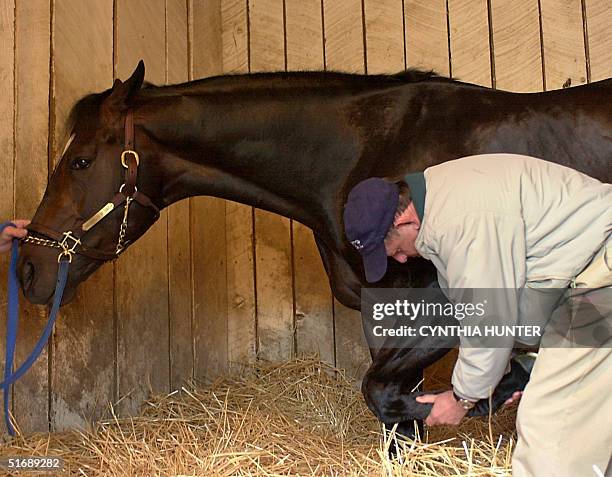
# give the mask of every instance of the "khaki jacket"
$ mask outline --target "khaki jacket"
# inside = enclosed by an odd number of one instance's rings
[[[467,157],[428,168],[424,174],[427,188],[423,221],[416,242],[418,252],[436,266],[440,285],[453,302],[453,289],[472,288],[503,288],[509,290],[506,302],[496,300],[497,312],[507,317],[507,324],[522,324],[521,318],[531,304],[522,302],[521,291],[527,287],[567,287],[602,247],[612,233],[612,185],[603,183],[569,168],[527,156],[508,154],[487,154]],[[473,399],[487,398],[504,374],[511,352],[511,342],[507,348],[475,348],[461,347],[452,380],[455,392],[461,396]],[[548,317],[541,317],[544,324]]]

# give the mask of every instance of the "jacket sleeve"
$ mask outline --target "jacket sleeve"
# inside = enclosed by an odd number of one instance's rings
[[[495,299],[489,299],[485,308],[487,317],[498,316],[494,322],[512,326],[518,323],[520,290],[525,284],[526,255],[524,222],[519,216],[502,214],[486,211],[474,211],[457,218],[453,223],[444,225],[437,234],[439,260],[446,265],[447,292],[451,302],[461,302],[465,289],[500,289],[495,292]],[[473,400],[488,398],[505,373],[513,346],[514,339],[510,336],[506,338],[496,338],[495,348],[469,347],[469,338],[461,337],[459,356],[453,372],[452,383],[455,391],[459,396]],[[475,298],[479,290],[475,290]]]

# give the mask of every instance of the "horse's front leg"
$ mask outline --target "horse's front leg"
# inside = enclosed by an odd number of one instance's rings
[[[409,438],[415,438],[415,421],[420,431],[422,431],[422,420],[429,415],[432,405],[418,403],[415,397],[426,394],[415,389],[422,378],[424,369],[441,358],[452,348],[459,344],[457,338],[444,338],[445,342],[437,338],[426,343],[432,346],[428,348],[383,348],[378,351],[362,382],[362,392],[368,406],[378,419],[389,427],[398,424],[397,432]],[[515,391],[523,391],[529,379],[530,369],[513,359],[511,363],[511,370],[502,379],[495,389],[491,398],[478,401],[473,409],[469,411],[468,416],[485,416],[501,407],[506,400],[510,398]]]

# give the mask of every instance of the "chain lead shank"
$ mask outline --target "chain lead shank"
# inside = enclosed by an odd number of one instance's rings
[[[134,199],[131,197],[127,197],[124,210],[124,214],[122,223],[120,227],[120,231],[117,245],[116,250],[116,254],[118,255],[124,250],[125,246],[125,238],[127,229],[129,208],[130,204]]]
[[[44,246],[60,249],[62,248],[58,242],[53,240],[44,239],[34,236],[28,235],[20,240],[25,243],[30,243],[35,245]]]

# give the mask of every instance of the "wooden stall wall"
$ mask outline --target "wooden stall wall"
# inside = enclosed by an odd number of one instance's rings
[[[64,123],[72,104],[83,95],[110,87],[114,78],[126,79],[142,57],[146,64],[146,80],[161,85],[216,75],[268,71],[327,70],[374,74],[396,72],[408,67],[430,69],[473,83],[515,91],[540,91],[612,77],[612,6],[608,0],[96,0],[6,0],[0,3],[0,86],[4,94],[0,107],[0,217],[32,217],[67,138]],[[200,196],[176,204],[164,211],[158,223],[116,262],[104,266],[81,287],[74,302],[63,308],[49,346],[27,376],[14,387],[13,412],[23,432],[80,427],[104,414],[110,401],[121,414],[134,412],[149,392],[169,392],[193,377],[199,380],[227,372],[232,363],[266,359],[275,361],[310,352],[360,378],[370,362],[357,312],[347,309],[333,298],[310,230],[296,222],[237,203]],[[48,310],[23,303],[17,362],[22,361],[38,338]],[[439,377],[450,372],[452,357],[433,372]],[[1,256],[0,274],[6,276],[7,256]],[[6,290],[0,286],[0,303],[6,303]]]

